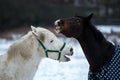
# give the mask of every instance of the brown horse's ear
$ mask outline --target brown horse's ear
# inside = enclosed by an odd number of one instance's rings
[[[88,17],[87,15],[87,20],[89,20],[90,21],[93,15],[93,13],[91,13]]]

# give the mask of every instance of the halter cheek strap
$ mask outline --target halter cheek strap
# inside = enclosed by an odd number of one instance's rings
[[[50,50],[46,48],[42,42],[34,32],[32,32],[38,41],[40,45],[41,45],[45,52],[47,58],[48,56],[48,52],[51,52],[58,53],[58,57],[57,60],[60,60],[62,50],[63,50],[66,44],[65,41],[62,47],[61,46],[60,50]]]

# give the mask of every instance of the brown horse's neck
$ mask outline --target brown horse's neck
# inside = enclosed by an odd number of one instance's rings
[[[80,43],[86,57],[90,65],[91,70],[95,71],[99,71],[97,70],[104,65],[105,65],[105,63],[111,59],[112,55],[114,52],[114,46],[109,42],[105,39],[101,32],[96,29],[93,25],[88,25],[90,26],[86,26],[88,27],[84,29],[83,32],[84,34],[81,35],[77,38]]]

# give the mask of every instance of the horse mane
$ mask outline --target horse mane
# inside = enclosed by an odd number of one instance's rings
[[[31,40],[29,39],[32,39],[30,37],[32,37],[31,32],[28,32],[28,34],[24,36],[19,40],[17,41],[12,45],[10,47],[7,52],[8,57],[7,58],[8,61],[12,59],[14,59],[19,56],[20,58],[20,56],[26,60],[30,58],[32,56],[29,54],[27,54],[31,49],[28,47],[32,46],[33,42],[32,44],[32,41],[30,45],[29,42],[27,39]],[[25,37],[29,37],[29,38],[25,38]]]
[[[90,27],[91,30],[97,42],[98,41],[100,43],[105,40],[105,38],[101,32],[91,23],[90,23],[88,27]]]

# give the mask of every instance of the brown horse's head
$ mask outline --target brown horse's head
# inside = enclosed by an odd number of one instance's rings
[[[90,16],[85,17],[81,16],[77,16],[70,18],[65,18],[57,20],[55,22],[56,31],[59,33],[61,33],[68,37],[75,37],[76,38],[81,35],[84,29],[84,27],[88,26],[90,23],[90,19],[91,19],[93,14],[88,15]]]

